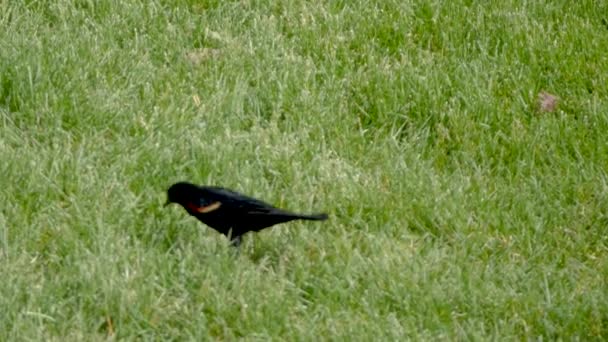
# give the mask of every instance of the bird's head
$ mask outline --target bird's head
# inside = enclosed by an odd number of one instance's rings
[[[170,204],[174,203],[183,204],[187,202],[188,200],[196,195],[198,191],[198,187],[193,184],[185,182],[179,182],[170,186],[167,192],[167,200],[164,206],[168,206]]]

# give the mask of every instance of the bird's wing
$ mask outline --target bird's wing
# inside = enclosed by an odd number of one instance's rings
[[[219,187],[205,187],[203,197],[205,197],[207,207],[219,204],[223,207],[251,212],[268,213],[268,212],[277,210],[278,209],[269,204],[260,200],[250,197],[234,191]],[[216,208],[212,210],[218,209]]]

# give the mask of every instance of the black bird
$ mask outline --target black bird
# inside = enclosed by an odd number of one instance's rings
[[[170,186],[167,191],[168,197],[165,206],[174,203],[180,204],[188,213],[215,230],[229,238],[233,246],[239,246],[243,235],[251,231],[256,232],[274,225],[295,220],[325,220],[329,217],[326,213],[308,215],[294,213],[280,209],[262,201],[222,187],[200,186],[185,182],[179,182]]]

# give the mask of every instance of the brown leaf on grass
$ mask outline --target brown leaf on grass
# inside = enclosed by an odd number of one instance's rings
[[[557,107],[559,101],[558,97],[545,91],[543,91],[539,93],[538,98],[539,110],[542,112],[550,113],[555,111]]]
[[[108,336],[112,336],[115,334],[113,321],[112,320],[111,316],[107,316],[106,318],[108,330]]]
[[[100,333],[101,332],[105,332],[106,333],[108,337],[112,338],[115,334],[115,330],[113,321],[111,316],[107,315],[106,315],[103,320],[99,328]]]
[[[195,94],[192,98],[193,98],[193,101],[196,106],[196,107],[200,107],[201,103],[200,97],[199,96]]]
[[[201,48],[186,53],[186,59],[187,59],[194,64],[199,64],[206,60],[218,57],[220,53],[220,49],[206,48]]]

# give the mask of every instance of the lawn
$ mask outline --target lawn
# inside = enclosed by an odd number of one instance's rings
[[[0,1],[0,340],[300,340],[606,340],[608,332],[608,3],[601,1],[476,1],[464,0],[345,1],[263,0],[221,1],[18,1]],[[239,250],[176,206],[163,208],[168,185],[179,180],[224,186],[298,212],[329,212],[328,222],[291,222],[247,237]]]

